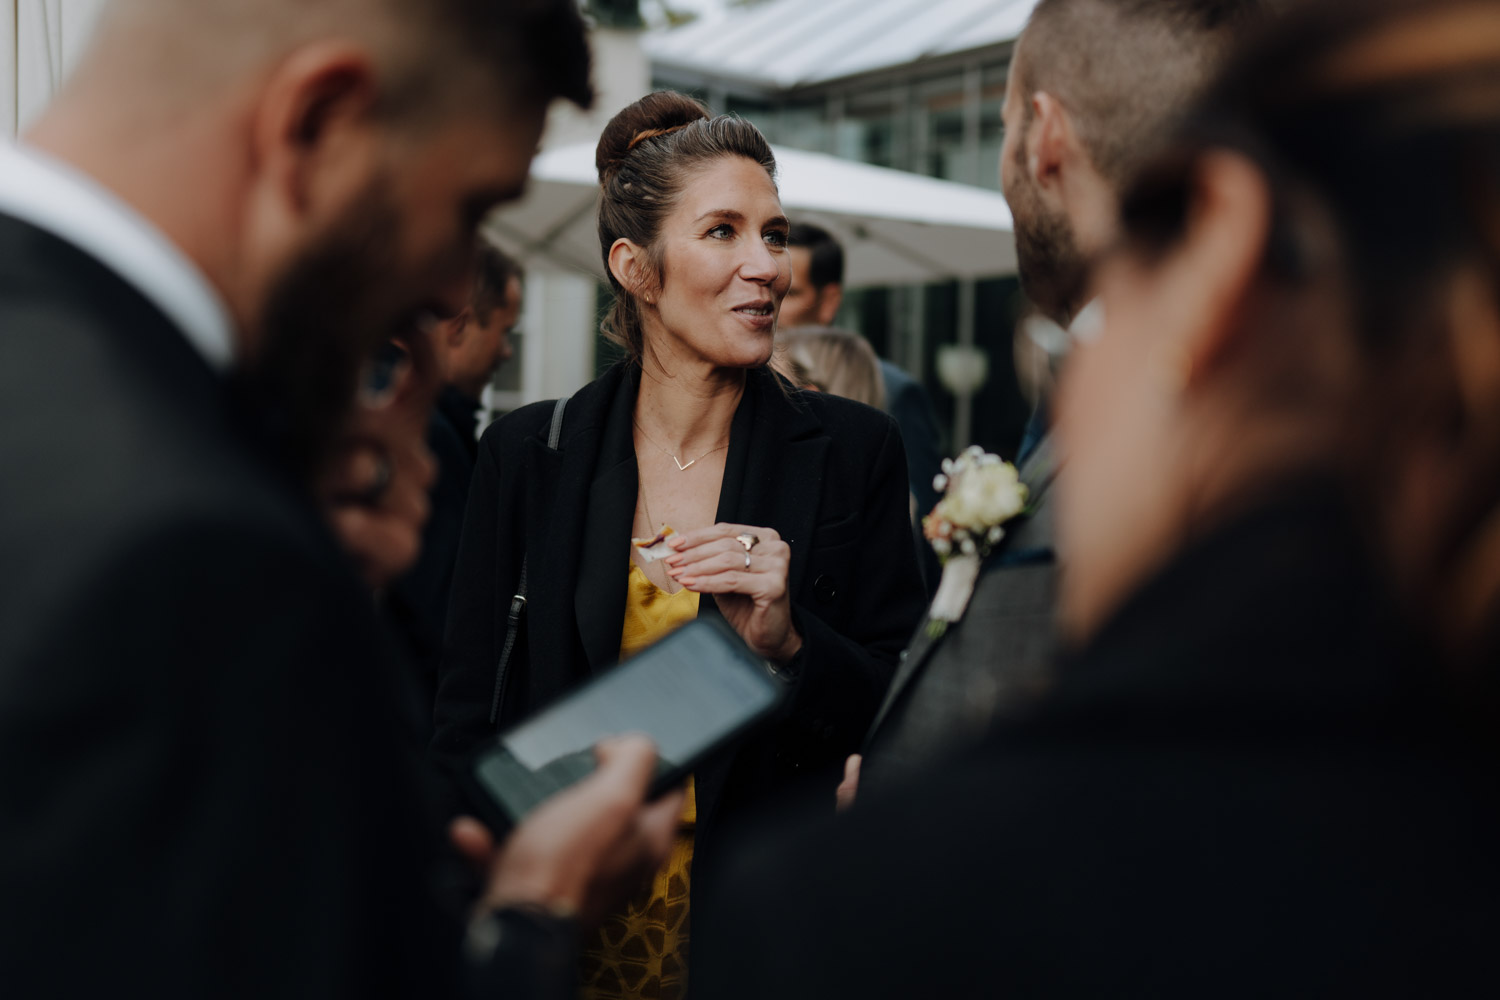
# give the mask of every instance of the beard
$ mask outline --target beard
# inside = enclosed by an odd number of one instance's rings
[[[269,438],[268,443],[289,472],[306,485],[311,485],[326,466],[352,414],[364,367],[391,338],[411,332],[416,310],[403,311],[394,289],[401,288],[401,273],[394,248],[399,246],[400,216],[382,186],[376,185],[313,246],[290,263],[268,293],[259,343],[238,377],[240,392]]]
[[[1023,150],[1019,155],[1021,166],[1014,192],[1006,192],[1012,211],[1020,282],[1026,295],[1043,314],[1065,328],[1082,305],[1086,290],[1087,266],[1079,250],[1071,224],[1063,213],[1049,210],[1035,189],[1026,179]]]

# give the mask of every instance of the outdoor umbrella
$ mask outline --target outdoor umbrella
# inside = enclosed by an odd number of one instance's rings
[[[846,255],[846,285],[851,287],[922,283],[1012,275],[1016,269],[1011,213],[998,192],[793,149],[776,147],[779,190],[785,211],[792,219],[824,226],[843,244]],[[488,225],[492,235],[530,267],[553,267],[604,276],[596,229],[597,179],[593,143],[564,146],[539,155],[534,162],[527,195],[521,202],[498,213]]]

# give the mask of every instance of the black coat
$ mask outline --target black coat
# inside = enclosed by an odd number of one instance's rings
[[[904,789],[858,803],[846,817],[750,843],[722,893],[741,932],[706,960],[694,994],[702,998],[1086,996],[1493,996],[1500,984],[1491,951],[1500,922],[1500,824],[1491,750],[1459,739],[1464,719],[1437,692],[1436,665],[1404,636],[1339,506],[1294,490],[1292,503],[1249,516],[1195,545],[1137,593],[1082,654],[1059,665],[1057,687],[1030,722],[1006,725],[981,754],[929,773]]]
[[[866,406],[823,394],[789,391],[767,370],[752,371],[732,428],[717,519],[776,529],[792,548],[789,583],[794,622],[806,645],[788,668],[797,675],[789,712],[773,730],[731,758],[711,762],[697,773],[698,818],[694,887],[697,895],[717,824],[725,814],[806,779],[825,787],[829,803],[844,756],[857,750],[891,677],[898,654],[923,609],[923,594],[909,531],[905,461],[898,430],[888,416]],[[638,490],[632,423],[638,373],[619,365],[577,393],[567,404],[559,450],[546,447],[553,403],[534,404],[506,416],[485,432],[481,445],[452,593],[448,635],[436,714],[435,752],[451,767],[461,767],[467,754],[503,726],[534,712],[617,661],[627,590],[627,558]],[[501,643],[523,556],[529,553],[529,601],[495,724],[490,721]],[[705,600],[699,613],[717,614],[713,601]]]
[[[221,380],[155,306],[91,257],[35,228],[0,215],[0,601],[0,981],[7,996],[200,998],[452,996],[459,986],[459,914],[437,892],[440,833],[424,803],[413,703],[365,592],[311,505],[279,474]]]

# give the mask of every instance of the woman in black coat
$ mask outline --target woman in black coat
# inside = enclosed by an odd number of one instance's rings
[[[453,768],[486,739],[608,668],[639,642],[641,615],[664,627],[658,612],[668,603],[725,619],[790,685],[789,707],[761,736],[701,767],[695,776],[696,828],[689,841],[696,900],[713,841],[736,814],[802,783],[832,789],[844,757],[858,748],[925,602],[908,524],[904,451],[894,423],[881,412],[840,398],[794,390],[768,369],[779,304],[791,280],[772,152],[754,126],[730,117],[710,119],[700,104],[677,94],[654,94],[620,113],[600,139],[601,247],[618,299],[609,329],[629,357],[558,407],[546,402],[516,410],[489,429],[481,444],[453,586],[447,643],[435,715],[435,754]],[[624,995],[671,995],[682,977],[652,960],[633,964],[615,954]],[[502,677],[497,669],[524,560],[528,580],[524,621]],[[673,555],[656,563],[632,553],[631,539],[655,537],[665,524],[675,528]],[[685,857],[665,900],[669,909],[685,902],[688,868]],[[627,981],[644,969],[669,984],[638,991]],[[562,428],[555,449],[547,442],[556,419]],[[686,950],[668,945],[671,967]]]

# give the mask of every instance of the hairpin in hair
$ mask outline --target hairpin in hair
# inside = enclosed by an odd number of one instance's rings
[[[638,132],[627,146],[626,150],[627,154],[632,151],[641,143],[647,140],[672,133],[684,128],[690,123],[685,123],[679,125],[665,128],[647,129]]]

